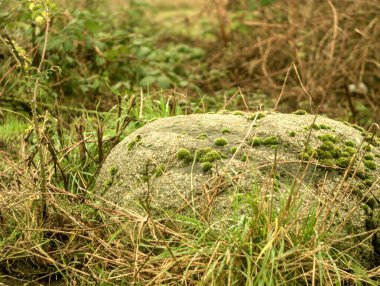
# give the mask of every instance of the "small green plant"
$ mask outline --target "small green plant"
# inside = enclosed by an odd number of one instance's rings
[[[337,138],[334,136],[330,134],[323,134],[325,135],[321,135],[317,137],[322,141],[326,143],[326,142],[330,142],[335,143],[337,142]]]
[[[227,139],[220,137],[221,138],[217,138],[214,140],[214,144],[217,146],[224,146],[228,144],[229,143]]]
[[[365,167],[366,168],[370,170],[376,170],[377,168],[376,163],[374,161],[370,160],[363,160],[363,163]]]
[[[349,140],[350,141],[345,141],[344,144],[349,147],[355,147],[355,143],[354,142]]]
[[[220,152],[216,150],[209,148],[203,148],[205,149],[200,149],[196,150],[195,155],[196,160],[199,162],[213,162],[222,159],[222,156]]]
[[[320,129],[325,129],[323,130],[330,129],[331,129],[331,127],[325,124],[319,124]]]
[[[248,142],[250,146],[258,146],[263,145],[272,146],[280,144],[280,142],[277,136],[270,136],[268,137],[263,138],[259,137],[255,137],[251,138]]]
[[[298,115],[306,115],[309,113],[304,110],[296,110],[298,111],[294,111],[293,114]]]
[[[206,133],[202,133],[198,135],[197,138],[198,139],[199,139],[203,140],[208,138],[208,135]]]
[[[290,137],[295,137],[296,136],[296,132],[294,131],[290,131],[289,134]]]
[[[187,163],[191,162],[192,160],[193,162],[193,156],[191,152],[189,152],[191,151],[185,148],[182,148],[178,150],[177,154],[177,158]]]
[[[252,120],[256,118],[258,120],[266,116],[265,113],[261,112],[257,112],[253,113],[250,113],[247,118],[251,120]]]
[[[167,167],[163,164],[161,164],[154,169],[154,175],[157,177],[159,177],[166,171]]]
[[[211,170],[213,166],[211,162],[206,161],[206,162],[201,163],[201,165],[203,172],[207,172]]]
[[[238,148],[239,147],[233,146],[235,147],[231,147],[229,151],[230,153],[235,154]]]
[[[227,134],[231,133],[231,130],[228,128],[224,128],[223,127],[222,134]]]

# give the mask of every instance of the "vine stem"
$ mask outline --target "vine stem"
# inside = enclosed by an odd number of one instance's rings
[[[32,111],[34,130],[35,130],[38,142],[38,151],[40,159],[41,177],[41,184],[40,188],[41,194],[41,204],[42,220],[46,220],[45,219],[47,215],[46,180],[46,164],[44,155],[43,140],[42,131],[41,133],[40,127],[37,110],[37,100],[39,93],[39,82],[40,80],[39,75],[41,72],[42,66],[45,60],[47,46],[49,34],[50,25],[49,14],[49,10],[47,6],[44,7],[46,12],[45,17],[46,22],[44,42],[40,62],[37,68],[37,77],[35,81],[32,102]]]

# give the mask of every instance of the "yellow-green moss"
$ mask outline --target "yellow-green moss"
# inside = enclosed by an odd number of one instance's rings
[[[142,144],[141,139],[141,135],[137,135],[127,146],[128,150],[130,150],[139,145]]]
[[[364,157],[365,160],[373,161],[374,159],[373,155],[369,154],[365,154]]]
[[[345,141],[344,144],[349,147],[355,147],[355,143],[353,141],[349,140],[347,141]]]
[[[263,145],[276,145],[280,144],[278,137],[274,136],[269,136],[271,137],[266,137],[263,142]]]
[[[157,177],[161,176],[166,170],[167,167],[163,164],[161,164],[155,168],[154,171],[154,175]]]
[[[318,136],[319,139],[324,142],[330,142],[335,143],[337,142],[337,138],[334,136],[330,134],[325,134]]]
[[[236,110],[238,111],[233,111],[232,113],[233,115],[244,116],[244,112],[240,111]]]
[[[280,144],[278,137],[274,136],[272,136],[263,138],[257,137],[252,137],[248,142],[248,143],[250,146],[254,146],[267,145],[267,146],[276,145]]]
[[[214,161],[222,159],[222,156],[220,152],[211,148],[203,148],[205,149],[200,149],[196,150],[195,155],[196,161],[201,162],[214,162]]]
[[[229,152],[233,154],[236,153],[236,152],[238,148],[238,147],[235,146],[230,148]]]
[[[319,124],[320,129],[326,129],[324,130],[328,129],[331,129],[331,127],[327,125],[322,123],[323,124]]]
[[[257,112],[253,113],[250,113],[247,117],[248,119],[253,120],[256,118],[257,120],[266,116],[265,113],[261,112]]]
[[[365,132],[365,129],[355,124],[351,124],[352,127],[359,131],[364,132]]]
[[[363,163],[365,167],[366,168],[370,170],[376,170],[377,168],[376,163],[373,161],[367,160],[363,160]]]
[[[245,154],[241,156],[240,160],[243,162],[247,161],[248,158]]]
[[[110,168],[110,172],[111,176],[115,176],[118,170],[118,167],[116,166],[114,166]]]
[[[294,111],[293,114],[298,115],[305,115],[309,113],[304,110],[296,110],[298,111]]]
[[[203,162],[201,165],[203,172],[207,172],[212,169],[213,166],[211,162],[205,161],[207,162]]]
[[[222,134],[229,134],[231,132],[229,128],[223,128],[222,130]]]
[[[208,138],[208,135],[206,133],[202,133],[198,135],[197,138],[198,139],[199,139],[203,140]]]
[[[192,160],[193,162],[193,156],[191,152],[189,152],[191,151],[185,148],[182,148],[178,150],[177,154],[177,158],[187,163],[191,162]]]
[[[290,131],[289,134],[290,137],[295,137],[296,133],[295,131]]]
[[[229,143],[227,139],[220,137],[221,138],[217,138],[214,140],[214,144],[217,146],[224,146],[228,144]]]

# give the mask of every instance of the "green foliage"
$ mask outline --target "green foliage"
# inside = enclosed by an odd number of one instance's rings
[[[46,16],[43,9],[49,9],[50,13],[54,11],[54,22],[51,28],[47,49],[47,60],[50,64],[54,63],[54,67],[44,74],[44,90],[42,94],[44,101],[53,103],[56,98],[64,102],[70,101],[73,97],[80,98],[81,102],[93,104],[105,95],[112,96],[108,86],[116,91],[131,92],[137,91],[141,88],[152,90],[168,89],[176,87],[183,88],[197,88],[188,81],[195,77],[185,66],[203,58],[205,52],[200,48],[194,47],[184,44],[168,44],[164,46],[158,46],[158,38],[154,36],[156,28],[148,19],[149,6],[140,1],[131,1],[126,17],[112,17],[110,13],[89,7],[85,9],[76,9],[76,4],[57,9],[52,1],[28,1],[26,6],[19,5],[19,9],[13,10],[12,17],[6,17],[0,25],[0,32],[5,32],[9,35],[22,60],[19,64],[26,70],[31,66],[35,66],[37,58],[30,58],[27,52],[34,46],[42,47],[44,39],[44,25],[40,18]],[[25,85],[13,74],[10,81],[18,93],[22,93]],[[0,9],[8,6],[0,2]],[[37,25],[28,19],[33,19]]]

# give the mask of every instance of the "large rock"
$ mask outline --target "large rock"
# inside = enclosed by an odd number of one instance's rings
[[[322,116],[317,117],[299,112],[295,114],[263,113],[252,114],[223,112],[218,114],[200,114],[158,119],[135,131],[113,149],[100,172],[95,189],[96,193],[121,206],[143,214],[147,212],[157,217],[164,217],[172,213],[182,213],[195,212],[214,221],[230,213],[233,195],[237,193],[250,192],[259,184],[260,189],[273,197],[274,206],[279,208],[281,200],[289,195],[291,189],[300,192],[295,196],[303,199],[300,209],[300,218],[306,217],[311,206],[318,202],[325,212],[326,224],[333,228],[343,224],[340,235],[347,236],[373,230],[379,227],[379,205],[380,189],[379,185],[380,155],[379,141],[376,137],[372,138],[359,127],[329,119]],[[373,237],[357,247],[363,237],[358,236],[337,244],[341,248],[351,248],[350,253],[368,267],[374,266],[380,252],[378,228]],[[250,206],[241,204],[240,208],[242,212]]]

